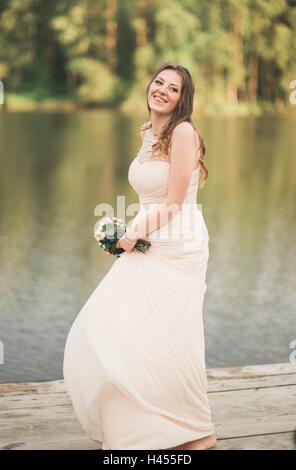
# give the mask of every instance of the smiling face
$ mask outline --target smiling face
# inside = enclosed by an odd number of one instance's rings
[[[182,80],[179,74],[174,70],[169,69],[165,69],[160,72],[151,84],[149,89],[148,98],[148,102],[150,109],[156,112],[163,114],[167,114],[171,113],[177,104],[180,97],[182,84]]]

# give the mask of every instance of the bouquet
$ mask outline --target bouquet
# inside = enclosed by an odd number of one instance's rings
[[[99,220],[97,228],[95,229],[94,236],[100,248],[103,248],[107,255],[113,254],[119,257],[125,250],[121,248],[116,248],[117,241],[125,235],[126,231],[126,226],[120,218],[114,217],[104,217]],[[138,251],[144,253],[148,250],[151,244],[148,240],[138,239],[134,247]]]

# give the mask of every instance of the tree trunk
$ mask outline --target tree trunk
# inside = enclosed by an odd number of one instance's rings
[[[227,86],[227,102],[232,105],[236,105],[238,103],[237,90],[237,86],[232,83],[229,83]]]
[[[250,56],[248,66],[248,98],[250,103],[255,104],[256,102],[257,93],[258,81],[258,58],[257,54],[253,53]]]
[[[116,69],[116,55],[117,33],[117,23],[116,19],[117,5],[117,0],[108,0],[107,5],[107,10],[106,14],[107,18],[106,27],[106,41],[107,57],[107,61],[111,71],[115,73]]]
[[[76,77],[69,69],[67,72],[67,93],[70,94],[72,93],[76,85]]]

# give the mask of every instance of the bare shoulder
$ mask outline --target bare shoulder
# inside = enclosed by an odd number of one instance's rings
[[[184,121],[176,125],[172,133],[172,141],[176,143],[180,142],[187,143],[191,143],[195,146],[200,144],[198,134],[196,130],[191,123],[187,121]]]
[[[196,134],[196,132],[194,128],[191,123],[187,121],[180,122],[182,123],[177,124],[173,130],[172,136],[179,138],[180,137],[194,137],[194,134]]]
[[[146,132],[149,128],[150,127],[151,121],[148,121],[144,123],[140,128],[138,132],[139,135],[142,141],[143,141],[144,136]]]

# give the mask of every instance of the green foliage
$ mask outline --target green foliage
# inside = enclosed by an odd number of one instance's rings
[[[199,43],[198,38],[200,30],[200,21],[194,16],[183,8],[180,2],[173,0],[169,0],[161,5],[155,16],[156,29],[155,42],[155,48],[159,64],[168,60],[181,64],[186,67],[191,68],[195,65],[199,50],[198,49]]]
[[[111,73],[106,64],[90,58],[84,57],[80,58],[76,58],[70,61],[69,68],[72,72],[80,78],[81,83],[78,87],[76,92],[79,103],[91,105],[96,103],[100,105],[112,105],[121,97],[123,85],[120,81],[120,78]]]
[[[153,71],[165,61],[171,61],[189,68],[197,85],[199,107],[215,110],[238,107],[251,110],[257,104],[267,110],[277,102],[286,103],[290,90],[288,86],[291,80],[295,79],[296,47],[296,2],[288,0],[211,0],[99,0],[2,0],[0,7],[0,77],[8,93],[29,96],[37,100],[44,100],[54,96],[69,97],[84,105],[110,106],[142,111],[146,109],[145,90]]]

